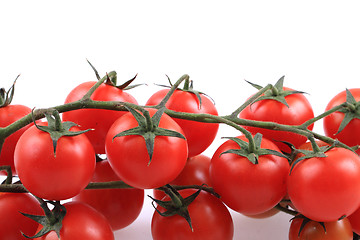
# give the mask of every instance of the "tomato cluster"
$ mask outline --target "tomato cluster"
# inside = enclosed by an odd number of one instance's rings
[[[283,76],[275,85],[264,88],[252,83],[260,91],[247,99],[247,104],[228,116],[219,116],[212,99],[203,93],[194,90],[186,74],[171,87],[154,93],[142,107],[126,90],[135,78],[120,86],[116,86],[116,73],[112,72],[97,82],[84,82],[71,91],[60,108],[51,108],[36,112],[25,106],[11,104],[14,86],[8,91],[1,89],[0,100],[0,129],[7,129],[10,124],[21,124],[17,120],[33,118],[11,135],[6,133],[0,156],[0,164],[8,175],[2,186],[7,187],[14,192],[0,192],[0,207],[2,219],[0,225],[0,239],[24,239],[29,235],[41,240],[59,239],[114,239],[113,231],[125,228],[136,220],[143,207],[145,189],[153,189],[154,211],[151,227],[152,239],[234,239],[234,226],[229,209],[244,215],[255,218],[269,217],[281,210],[295,215],[289,227],[289,239],[352,239],[353,233],[360,234],[360,160],[357,147],[360,142],[360,89],[352,89],[341,92],[330,101],[323,115],[315,117],[310,103],[302,92],[283,86]],[[228,124],[234,127],[234,137],[227,137],[210,158],[202,153],[214,142],[220,123]],[[314,123],[323,118],[325,136],[312,132]],[[11,173],[21,181],[13,184]],[[184,89],[178,86],[184,80]],[[37,120],[45,116],[47,121]]]

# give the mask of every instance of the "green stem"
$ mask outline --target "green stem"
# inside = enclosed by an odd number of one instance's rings
[[[263,94],[269,89],[273,87],[271,86],[273,85],[269,84],[268,85],[259,90],[258,92],[251,97],[245,102],[229,116],[233,117],[237,117],[240,113],[243,110],[249,105],[252,103],[259,97]]]
[[[298,215],[298,212],[287,208],[282,206],[279,204],[278,204],[274,207],[277,209],[283,212],[294,216]]]
[[[90,89],[82,98],[82,100],[88,100],[98,87],[108,79],[108,78],[106,75],[105,77],[101,79],[97,71],[93,65],[88,61],[87,62],[89,63],[93,70],[95,74],[98,81],[93,85]]]
[[[305,129],[305,128],[309,127],[309,126],[317,121],[322,119],[327,116],[339,110],[345,106],[344,104],[339,104],[341,105],[336,106],[321,114],[307,121],[300,125],[301,127]]]
[[[189,75],[185,74],[173,85],[172,85],[169,91],[159,104],[155,107],[158,108],[160,108],[166,105],[167,101],[169,100],[171,96],[174,92],[184,80],[187,81],[189,80]]]
[[[213,195],[218,198],[222,198],[221,197],[218,193],[216,193],[212,187],[208,187],[203,185],[171,185],[174,189],[180,191],[178,190],[191,189],[199,189],[207,192]],[[157,188],[157,190],[166,191],[165,187],[159,187],[161,188]]]

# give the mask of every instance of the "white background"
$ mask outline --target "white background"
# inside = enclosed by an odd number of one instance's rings
[[[345,88],[359,87],[360,74],[359,69],[360,47],[359,25],[360,21],[359,8],[355,1],[255,1],[193,1],[108,1],[97,1],[5,1],[0,2],[0,86],[8,88],[17,75],[21,74],[16,86],[15,103],[25,104],[32,108],[49,107],[62,104],[68,92],[77,85],[85,81],[96,80],[94,74],[85,59],[89,59],[103,77],[106,72],[117,70],[120,81],[128,80],[138,73],[137,83],[148,83],[149,87],[142,87],[130,91],[142,105],[157,88],[152,83],[167,84],[166,74],[175,81],[185,73],[190,75],[196,89],[205,92],[213,98],[220,114],[230,114],[254,91],[243,79],[263,85],[275,82],[285,74],[285,85],[308,93],[316,115],[321,113],[330,99]],[[235,239],[286,239],[290,217],[284,214],[265,220],[253,220],[234,213]],[[150,201],[146,200],[143,213],[133,225],[116,233],[116,239],[151,239],[150,222],[153,211]],[[218,138],[205,153],[210,157],[221,141],[220,136],[234,136],[239,134],[232,129],[221,127]],[[321,122],[315,124],[315,130],[322,133]]]

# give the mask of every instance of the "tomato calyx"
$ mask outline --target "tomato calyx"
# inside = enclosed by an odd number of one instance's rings
[[[141,109],[142,114],[135,109],[129,106],[123,106],[132,114],[138,123],[138,127],[126,130],[117,134],[113,138],[113,140],[118,137],[136,135],[142,136],[145,140],[147,151],[149,156],[149,160],[148,165],[150,165],[152,158],[154,150],[155,136],[166,136],[175,137],[179,138],[186,139],[181,133],[171,130],[162,128],[159,127],[160,120],[166,108],[164,107],[157,110],[155,114],[151,118],[149,112],[145,109]]]
[[[79,126],[76,123],[68,121],[66,122],[62,122],[60,116],[59,112],[55,109],[53,109],[49,111],[44,113],[45,116],[47,120],[48,124],[47,126],[38,125],[34,117],[33,111],[32,110],[33,121],[35,126],[40,130],[49,133],[53,143],[53,147],[55,158],[56,156],[56,152],[57,142],[61,137],[66,136],[76,136],[84,133],[94,129],[90,129],[79,131],[70,131],[70,127],[71,128],[75,126]]]
[[[176,90],[185,91],[183,92],[188,92],[195,95],[198,101],[198,109],[201,109],[202,103],[201,96],[200,96],[201,94],[207,97],[214,103],[214,100],[208,95],[203,92],[195,90],[193,87],[193,80],[189,80],[189,78],[186,78],[184,82],[184,84],[183,88],[177,87]],[[169,76],[166,75],[167,78],[170,86],[159,84],[156,85],[167,88],[172,88],[173,86],[173,84],[170,79]]]
[[[295,156],[299,154],[300,154],[304,155],[298,158],[293,162],[291,167],[290,170],[290,174],[291,174],[294,167],[300,162],[307,159],[314,158],[324,158],[328,156],[325,153],[335,147],[339,146],[339,141],[335,140],[332,145],[324,146],[320,146],[322,147],[317,146],[316,142],[314,142],[312,143],[313,147],[313,150],[294,149]]]
[[[251,104],[263,100],[274,100],[279,102],[283,104],[289,108],[289,106],[285,98],[287,96],[294,94],[303,94],[306,92],[295,90],[284,90],[283,85],[284,80],[285,76],[282,76],[274,85],[261,96],[254,100]],[[247,82],[254,87],[259,90],[263,89],[263,87],[259,85],[246,81]]]
[[[116,71],[112,71],[108,73],[100,80],[103,81],[105,85],[106,84],[117,88],[123,90],[128,90],[136,87],[141,85],[143,84],[129,85],[136,79],[137,75],[137,74],[132,78],[124,83],[120,85],[117,85],[117,75]]]
[[[301,214],[300,214],[298,215],[297,215],[290,219],[290,221],[293,221],[295,219],[303,219],[303,220],[299,229],[298,235],[300,238],[300,235],[305,226],[310,222],[314,221],[310,219]],[[325,224],[324,222],[318,222],[323,228],[325,233],[326,233],[326,229]]]
[[[5,107],[11,104],[14,94],[14,92],[15,84],[20,75],[21,74],[19,74],[14,81],[11,87],[6,92],[5,88],[1,88],[0,91],[0,108],[3,107]]]
[[[344,107],[339,110],[339,112],[341,112],[345,114],[343,119],[336,134],[335,135],[339,133],[349,124],[351,120],[356,119],[360,119],[360,102],[357,102],[353,95],[351,93],[347,88],[346,91],[346,102],[344,103]]]
[[[155,207],[154,203],[152,203],[152,204],[155,209],[161,216],[166,217],[170,217],[176,215],[178,215],[184,218],[187,222],[192,231],[193,231],[190,215],[188,210],[188,206],[193,202],[200,193],[201,189],[197,190],[196,192],[185,198],[183,198],[177,190],[171,186],[171,185],[167,184],[165,189],[165,193],[172,199],[168,201],[164,201],[156,199],[148,195],[148,197],[149,197],[160,206],[164,208],[167,211],[161,212]]]
[[[55,231],[59,239],[60,239],[60,231],[62,227],[62,222],[66,214],[66,209],[65,207],[61,205],[59,201],[53,202],[55,201],[45,201],[41,199],[37,198],[41,204],[39,205],[43,208],[45,215],[34,215],[30,214],[22,213],[21,214],[35,221],[41,225],[43,226],[43,228],[33,236],[28,236],[24,234],[22,235],[25,237],[31,239],[38,238],[44,235],[45,235],[51,231]],[[53,209],[51,211],[48,207],[47,204],[49,204],[53,205]]]
[[[277,151],[270,149],[261,148],[262,134],[258,133],[252,138],[254,139],[255,147],[254,149],[250,149],[249,144],[249,143],[243,140],[236,137],[225,137],[223,138],[231,140],[233,141],[237,144],[239,145],[240,149],[230,149],[226,151],[221,153],[220,155],[230,153],[236,154],[243,157],[247,158],[250,162],[254,164],[259,164],[258,160],[260,156],[265,155],[274,155],[288,159],[289,158],[285,155]]]

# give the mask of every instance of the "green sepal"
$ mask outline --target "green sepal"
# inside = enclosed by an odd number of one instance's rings
[[[52,231],[55,231],[59,239],[60,239],[60,231],[62,227],[62,222],[66,214],[66,208],[59,203],[60,202],[54,202],[48,201],[45,203],[49,203],[54,205],[54,207],[51,211],[49,216],[43,215],[35,215],[19,212],[23,215],[37,222],[38,223],[43,226],[42,229],[33,236],[28,236],[23,233],[21,234],[25,237],[31,239],[38,238]]]
[[[193,231],[190,215],[188,210],[188,206],[195,200],[200,193],[201,189],[197,190],[196,192],[185,198],[182,197],[178,191],[174,189],[170,184],[166,185],[167,191],[164,192],[172,199],[169,201],[164,201],[156,199],[150,196],[149,197],[160,206],[164,208],[165,210],[164,212],[160,212],[155,206],[152,202],[152,204],[155,209],[161,216],[166,217],[170,217],[176,215],[178,215],[184,218],[187,222],[192,231]]]
[[[315,152],[310,150],[306,150],[296,149],[294,150],[296,154],[303,153],[301,154],[305,155],[297,159],[292,163],[289,174],[291,174],[294,167],[300,162],[304,160],[316,157],[323,158],[328,156],[325,153],[333,148],[338,146],[339,142],[336,140],[335,140],[332,145],[319,147],[319,150],[321,151],[317,151]]]
[[[356,101],[354,97],[348,89],[346,89],[346,104],[347,102],[349,106],[353,106],[351,108],[349,107],[345,107],[339,110],[339,112],[341,112],[345,114],[343,119],[336,134],[335,135],[339,133],[349,124],[351,120],[356,119],[360,119],[360,103]]]
[[[285,76],[282,76],[275,84],[272,88],[266,91],[263,95],[259,97],[253,102],[250,104],[263,100],[274,100],[279,102],[283,104],[289,108],[289,106],[285,98],[287,96],[294,94],[303,94],[306,92],[294,90],[283,90],[283,84]],[[262,86],[246,81],[254,87],[259,90],[263,88]]]
[[[21,74],[19,74],[14,81],[11,87],[7,91],[3,88],[0,89],[0,108],[3,107],[10,105],[12,101],[14,94],[15,84],[20,75]]]
[[[298,215],[297,215],[290,219],[290,221],[294,220],[295,219],[303,219],[303,220],[299,229],[298,236],[299,238],[300,236],[300,235],[306,225],[307,224],[312,221],[314,221],[310,219],[301,214],[300,214]],[[323,227],[325,234],[327,231],[325,225],[325,223],[323,222],[317,222]]]
[[[150,165],[152,158],[154,150],[155,138],[157,136],[164,136],[175,137],[179,138],[186,139],[181,133],[171,130],[162,128],[159,127],[160,120],[166,108],[164,107],[158,109],[156,113],[151,117],[149,113],[146,109],[142,109],[143,115],[141,114],[135,109],[128,106],[124,106],[134,117],[138,123],[138,126],[134,128],[126,130],[117,134],[113,138],[113,140],[118,137],[136,135],[141,136],[144,138],[147,150],[149,156],[149,160],[148,165]]]
[[[201,109],[202,103],[201,94],[207,97],[215,104],[214,100],[208,95],[206,93],[199,91],[195,90],[193,87],[193,82],[191,79],[189,82],[185,81],[184,86],[183,88],[178,87],[177,90],[188,92],[193,94],[196,96],[198,103],[198,109]],[[168,75],[165,76],[167,77],[169,84],[169,86],[160,84],[155,84],[158,86],[164,87],[167,88],[171,88],[173,85]]]
[[[103,80],[105,84],[115,87],[122,90],[128,90],[145,84],[143,84],[130,85],[136,78],[138,74],[137,74],[132,78],[124,83],[120,85],[117,85],[117,75],[116,71],[112,71],[108,73],[101,79],[102,82]]]
[[[71,128],[75,126],[79,126],[77,124],[69,121],[63,122],[62,122],[58,111],[54,109],[50,110],[52,111],[46,112],[44,114],[48,122],[48,126],[44,126],[38,125],[33,116],[33,121],[35,126],[40,130],[49,133],[53,143],[54,156],[56,157],[56,153],[57,143],[60,138],[64,136],[76,136],[92,130],[94,129],[90,129],[79,131],[70,131],[70,127]],[[33,115],[33,110],[32,113]]]
[[[223,154],[232,153],[247,158],[250,162],[254,164],[258,164],[258,162],[259,156],[266,155],[274,155],[288,159],[289,158],[285,155],[277,151],[271,149],[267,149],[261,148],[262,135],[258,132],[254,137],[255,148],[254,152],[249,149],[249,144],[248,142],[243,140],[236,137],[222,137],[233,141],[239,145],[240,149],[230,149],[226,151],[221,153],[220,156]]]

